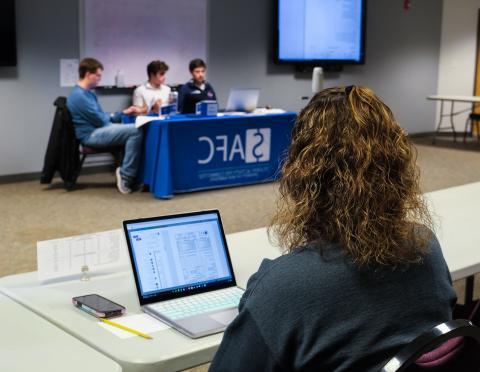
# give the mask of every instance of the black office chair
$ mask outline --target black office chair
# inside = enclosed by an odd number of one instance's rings
[[[466,141],[467,133],[473,134],[474,127],[476,128],[477,140],[480,144],[480,113],[478,113],[472,112],[472,114],[471,112],[466,120],[464,133],[463,140],[464,144]],[[470,124],[470,130],[469,127],[469,122]]]
[[[123,159],[124,151],[124,146],[117,146],[99,147],[95,147],[89,146],[79,143],[80,163],[80,167],[78,173],[79,173],[87,156],[90,155],[109,153],[113,156],[115,168],[121,165]]]
[[[476,372],[480,371],[480,329],[467,320],[453,320],[441,324],[416,338],[407,345],[383,366],[380,372],[410,372],[427,371],[444,372],[449,371]]]
[[[64,183],[65,188],[70,191],[74,189],[78,177],[81,171],[84,162],[87,156],[93,154],[112,153],[117,167],[122,162],[124,146],[96,147],[86,146],[82,144],[76,139],[73,121],[66,104],[67,100],[66,97],[58,97],[53,104],[56,106],[55,114],[45,156],[43,169],[40,182],[43,184],[50,184],[56,172],[58,171]]]
[[[73,182],[65,183],[66,189],[70,191],[74,189],[77,179],[80,173],[87,156],[91,155],[95,155],[109,153],[111,154],[114,160],[115,169],[121,165],[123,159],[125,146],[114,146],[96,147],[88,146],[83,144],[77,140],[77,145],[79,149],[79,153],[80,157],[79,166],[76,175],[73,180]],[[74,125],[72,121],[67,125]]]

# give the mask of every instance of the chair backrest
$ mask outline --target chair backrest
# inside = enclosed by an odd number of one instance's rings
[[[78,175],[81,166],[78,145],[78,140],[76,139],[74,126],[71,115],[66,105],[67,101],[67,97],[59,97],[53,102],[56,109],[44,163],[44,168],[41,180],[42,183],[50,183],[55,171],[58,171],[65,183],[74,184]]]
[[[56,112],[61,116],[60,120],[62,120],[63,124],[64,125],[68,126],[70,130],[74,131],[74,126],[72,117],[70,111],[68,110],[67,103],[67,98],[63,96],[59,96],[54,102],[54,106],[56,106],[58,111]]]
[[[44,161],[44,165],[41,176],[41,183],[49,183],[51,182],[56,171],[63,168],[62,159],[64,146],[63,145],[64,139],[68,133],[69,128],[66,128],[65,121],[69,119],[68,112],[66,105],[66,97],[59,97],[54,101],[54,105],[56,108],[52,126],[46,151]]]
[[[385,364],[381,371],[386,372],[417,371],[480,371],[480,329],[467,320],[454,320],[440,324],[416,338],[407,345]]]

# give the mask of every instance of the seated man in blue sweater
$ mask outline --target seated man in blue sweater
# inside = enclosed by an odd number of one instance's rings
[[[72,116],[77,139],[84,145],[95,147],[101,147],[125,145],[125,153],[121,167],[116,169],[117,187],[122,194],[129,194],[134,189],[141,155],[142,137],[142,131],[136,128],[134,124],[113,124],[121,121],[121,113],[110,114],[103,111],[92,89],[96,87],[101,79],[104,66],[94,58],[85,58],[79,64],[79,80],[67,100],[67,106]],[[130,113],[127,108],[124,113]]]

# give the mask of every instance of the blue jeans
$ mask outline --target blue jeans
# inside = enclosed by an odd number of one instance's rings
[[[121,175],[129,181],[133,181],[137,176],[140,161],[142,144],[143,133],[141,129],[137,129],[134,124],[111,124],[94,130],[87,139],[83,141],[84,145],[95,147],[101,147],[125,145],[125,152],[120,171]]]

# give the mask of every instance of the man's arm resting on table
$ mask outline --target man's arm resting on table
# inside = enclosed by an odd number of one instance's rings
[[[146,105],[142,106],[137,106],[133,105],[127,108],[128,109],[123,110],[123,113],[129,115],[143,115],[147,114],[147,107]]]
[[[158,113],[160,112],[162,104],[163,103],[161,99],[157,99],[152,106],[150,110],[151,112]]]

